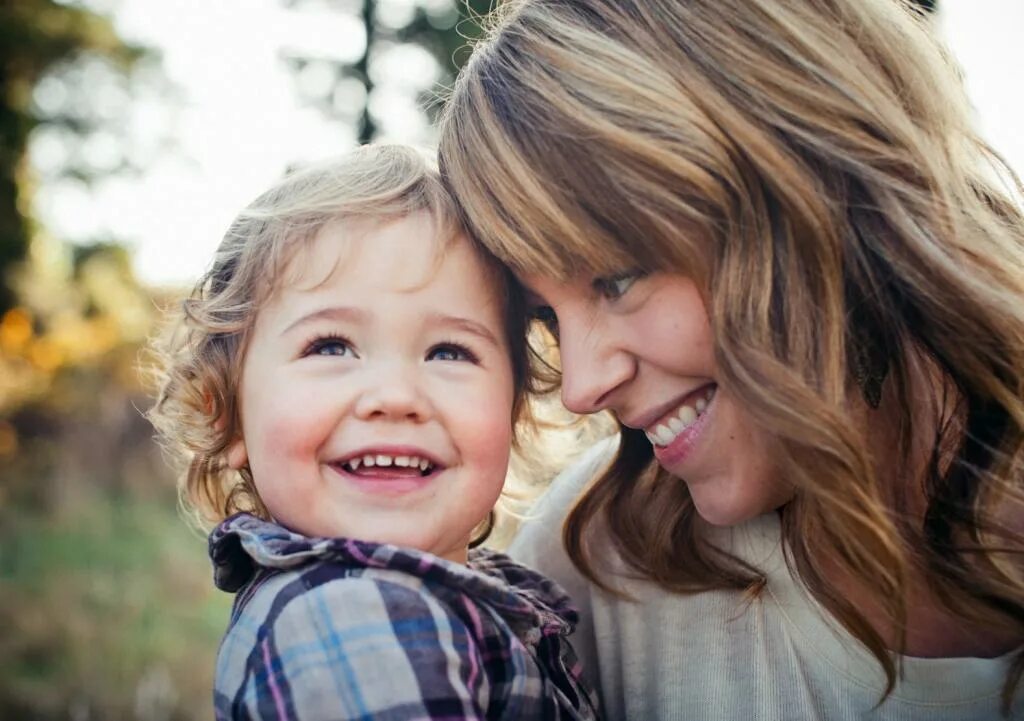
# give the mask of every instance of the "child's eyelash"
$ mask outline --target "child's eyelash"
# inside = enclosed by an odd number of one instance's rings
[[[427,355],[428,359],[439,351],[448,350],[455,351],[465,356],[466,361],[476,364],[479,364],[479,357],[473,351],[463,344],[453,341],[445,341],[436,344],[430,348]]]
[[[343,336],[335,334],[323,334],[314,336],[304,345],[304,349],[302,353],[303,357],[311,355],[321,354],[320,351],[331,345],[342,345],[350,352],[354,353],[351,342]],[[339,355],[337,354],[323,354],[326,355]]]

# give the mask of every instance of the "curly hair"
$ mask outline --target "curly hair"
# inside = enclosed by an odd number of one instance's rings
[[[386,222],[424,211],[430,214],[442,244],[438,251],[439,260],[445,243],[463,233],[452,201],[429,161],[415,149],[398,146],[365,146],[341,158],[292,172],[250,204],[231,224],[215,254],[213,262],[172,317],[167,332],[152,343],[159,392],[149,417],[165,447],[184,463],[179,488],[182,503],[205,526],[242,510],[269,518],[247,468],[235,471],[227,465],[227,448],[241,432],[239,413],[239,379],[248,342],[259,307],[273,294],[290,259],[329,222],[341,219],[359,219]],[[482,248],[477,248],[504,305],[505,332],[512,355],[514,390],[513,419],[518,434],[531,420],[527,395],[538,381],[531,368],[526,335],[528,329],[520,290],[505,268]],[[484,537],[494,521],[491,517],[484,528]]]

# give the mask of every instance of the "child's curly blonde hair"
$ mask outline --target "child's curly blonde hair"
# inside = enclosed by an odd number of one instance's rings
[[[276,290],[286,264],[330,221],[349,218],[389,222],[423,210],[431,214],[442,253],[447,242],[463,233],[457,210],[430,163],[417,151],[404,146],[365,146],[339,159],[292,172],[243,210],[227,230],[210,267],[172,317],[167,332],[152,344],[159,394],[148,415],[165,447],[184,465],[178,487],[182,503],[203,524],[215,523],[236,512],[247,511],[267,519],[270,515],[256,492],[250,469],[234,470],[227,465],[226,454],[229,444],[241,434],[238,400],[239,384],[247,343],[259,309]],[[512,356],[514,390],[513,421],[518,430],[528,420],[529,408],[525,400],[536,379],[530,368],[527,340],[527,317],[519,287],[504,267],[481,249],[481,255],[504,305],[505,330]]]

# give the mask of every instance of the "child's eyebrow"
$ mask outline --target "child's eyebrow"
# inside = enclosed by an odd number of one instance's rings
[[[369,312],[363,309],[345,306],[333,306],[318,309],[302,316],[290,324],[280,334],[285,335],[297,327],[318,320],[325,320],[346,321],[358,324],[366,324],[369,319]]]
[[[426,322],[431,325],[446,327],[457,329],[474,335],[496,347],[500,348],[501,344],[488,327],[483,324],[468,318],[438,313],[432,313],[426,317]]]

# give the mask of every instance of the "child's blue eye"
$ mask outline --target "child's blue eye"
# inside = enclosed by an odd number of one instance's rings
[[[323,337],[315,339],[309,343],[306,350],[303,355],[306,356],[318,355],[320,356],[355,357],[355,353],[348,341],[339,337]]]
[[[476,363],[478,360],[475,354],[463,345],[455,343],[445,343],[432,347],[425,358],[429,361],[433,360],[444,361],[459,361]]]

